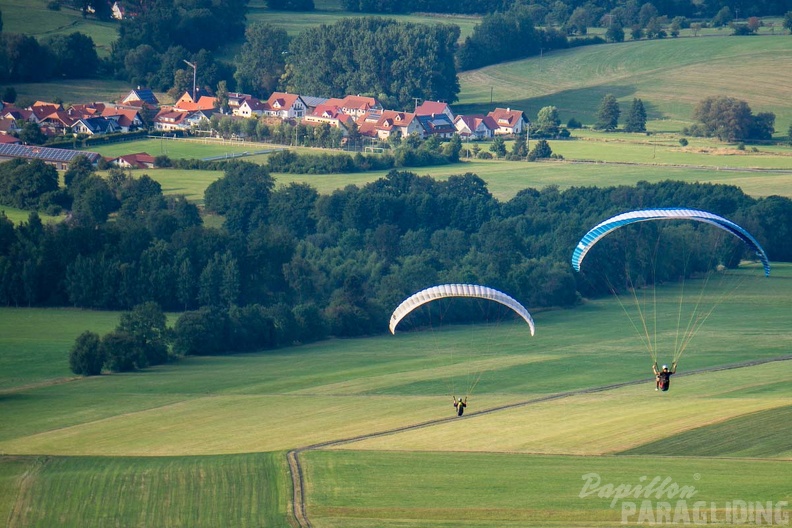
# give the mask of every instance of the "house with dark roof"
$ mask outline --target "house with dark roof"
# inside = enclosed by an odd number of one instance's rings
[[[301,95],[301,97],[306,106],[306,116],[314,112],[316,108],[327,103],[328,98],[312,96]]]
[[[248,97],[241,102],[237,107],[232,110],[232,114],[236,116],[249,117],[259,116],[263,115],[267,106],[265,103],[254,97]]]
[[[91,135],[117,133],[121,131],[121,127],[116,120],[100,116],[100,117],[83,118],[79,119],[71,126],[74,133]]]
[[[445,113],[437,113],[439,114],[423,115],[416,115],[415,118],[423,128],[425,137],[432,136],[437,136],[441,138],[450,138],[456,133],[456,129],[452,120]]]
[[[154,106],[159,105],[159,102],[151,89],[145,89],[138,87],[138,88],[129,92],[125,97],[121,99],[121,103],[124,104],[132,103],[138,101]]]
[[[237,92],[230,92],[227,94],[228,102],[228,107],[230,112],[234,115],[238,115],[237,111],[236,111],[239,107],[245,100],[254,97],[250,94],[246,94]]]
[[[0,144],[0,161],[19,158],[26,159],[39,159],[53,166],[59,170],[66,170],[73,159],[78,156],[85,156],[90,162],[95,164],[101,157],[99,153],[83,151],[35,146],[31,146],[16,144]]]

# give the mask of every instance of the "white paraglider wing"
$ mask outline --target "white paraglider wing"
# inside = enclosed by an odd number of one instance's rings
[[[534,321],[526,308],[513,298],[503,292],[484,286],[468,284],[445,284],[431,287],[423,290],[407,298],[396,308],[391,317],[389,328],[392,334],[395,334],[396,327],[403,318],[418,307],[435,300],[452,297],[465,297],[487,299],[501,304],[513,310],[529,325],[532,337],[535,331]]]

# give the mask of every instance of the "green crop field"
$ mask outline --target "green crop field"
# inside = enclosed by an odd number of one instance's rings
[[[16,224],[27,221],[29,219],[30,211],[15,208],[3,205],[0,205],[0,212],[4,213],[6,217]],[[51,223],[60,221],[64,218],[61,216],[56,217],[39,212],[39,216],[44,223]]]
[[[266,22],[285,29],[292,37],[309,28],[323,24],[330,25],[335,23],[344,18],[366,16],[371,16],[361,13],[342,11],[338,2],[329,2],[324,5],[316,2],[316,11],[298,13],[287,11],[270,11],[262,0],[254,0],[249,5],[247,18],[249,22]],[[433,23],[453,24],[460,27],[460,41],[472,34],[474,26],[480,22],[480,17],[457,15],[426,15],[384,15],[388,17],[401,22],[428,24]]]
[[[77,10],[63,6],[60,10],[54,11],[47,8],[48,0],[0,0],[0,8],[3,18],[3,31],[10,33],[23,33],[35,36],[38,40],[52,35],[65,34],[70,34],[78,31],[91,37],[96,45],[98,55],[103,56],[109,55],[112,42],[117,39],[118,23],[100,21],[93,18],[83,18],[81,13]]]
[[[132,153],[145,152],[153,156],[166,155],[173,159],[202,159],[211,157],[232,156],[236,154],[249,153],[277,148],[269,144],[203,139],[184,140],[161,137],[122,142],[86,148],[86,150],[97,152],[106,157],[113,157]]]
[[[84,378],[69,373],[67,354],[76,337],[86,329],[103,334],[118,325],[118,312],[0,307],[0,523],[10,527],[299,527],[293,515],[293,482],[286,452],[298,449],[305,514],[315,528],[612,526],[704,523],[721,526],[788,525],[792,498],[792,375],[790,317],[792,264],[775,264],[769,279],[751,265],[728,275],[745,279],[738,291],[713,281],[702,301],[718,305],[683,356],[669,393],[654,392],[650,356],[615,298],[588,300],[573,309],[535,312],[537,332],[532,338],[522,324],[456,326],[402,331],[368,338],[336,340],[259,353],[191,358],[139,372]],[[573,116],[589,124],[603,94],[615,93],[625,111],[633,96],[642,98],[650,116],[650,136],[577,130],[573,141],[551,141],[551,148],[566,160],[535,163],[481,160],[411,171],[441,178],[470,171],[481,176],[497,199],[508,200],[523,188],[617,185],[668,179],[733,184],[756,198],[775,194],[792,197],[792,149],[782,144],[739,148],[693,137],[684,149],[678,142],[697,100],[720,93],[747,100],[754,112],[775,111],[777,136],[782,138],[792,120],[787,94],[792,75],[792,39],[772,35],[746,38],[683,38],[578,48],[462,74],[459,113],[509,106],[523,109],[532,120],[541,106],[557,105],[564,122]],[[45,1],[0,0],[6,29],[44,35],[84,29],[105,47],[111,30],[70,11],[46,12]],[[202,158],[260,150],[250,145],[144,140],[98,147],[106,157],[141,151],[173,158]],[[21,98],[79,101],[116,98],[129,88],[113,80],[85,86],[81,83],[16,86]],[[346,16],[336,0],[317,0],[316,14],[265,12],[262,0],[254,0],[249,20],[272,21],[294,32]],[[680,284],[656,289],[658,361],[671,362]],[[204,190],[222,171],[140,170],[160,182],[165,192],[183,194],[200,205]],[[274,174],[277,183],[308,182],[323,193],[376,180],[386,172],[321,175]],[[453,417],[450,397],[474,386],[464,418]],[[465,35],[477,21],[444,17],[436,20],[461,23]],[[635,491],[655,480],[666,482],[663,491]],[[5,208],[13,222],[25,221],[27,212]],[[29,14],[35,11],[48,22],[34,25]],[[690,300],[700,280],[684,285]],[[266,153],[245,158],[265,163]],[[628,485],[634,495],[616,497]]]
[[[161,458],[35,457],[28,458],[0,457],[0,516],[9,527],[26,526],[52,527],[57,526],[181,526],[215,528],[221,526],[287,526],[286,497],[290,494],[285,458],[282,454],[264,453],[222,457],[165,457]],[[25,482],[20,489],[12,485],[17,479]],[[96,519],[95,523],[79,523],[78,519]]]
[[[787,88],[792,80],[792,40],[780,34],[775,36],[669,39],[590,46],[547,53],[541,57],[497,65],[460,74],[460,102],[454,107],[459,113],[486,112],[494,105],[522,109],[533,119],[542,107],[552,105],[558,108],[563,123],[574,117],[584,123],[593,124],[596,111],[603,96],[609,93],[614,94],[625,112],[634,97],[642,99],[650,120],[649,129],[667,130],[670,125],[678,132],[684,124],[692,124],[692,112],[697,102],[709,96],[726,95],[746,100],[754,112],[775,112],[777,132],[784,137],[792,120],[792,111],[787,103]]]
[[[725,522],[727,505],[725,498],[775,504],[789,499],[788,482],[789,463],[762,461],[669,458],[583,457],[482,453],[420,453],[391,451],[373,452],[347,451],[340,452],[312,451],[306,454],[309,469],[309,494],[313,499],[309,512],[312,525],[319,527],[395,527],[406,526],[449,527],[602,526],[637,525],[638,512],[644,497],[615,499],[598,493],[605,486],[634,485],[647,484],[658,476],[660,481],[669,478],[674,485],[687,487],[688,491],[650,501],[653,506],[665,503],[670,505],[671,514],[666,522],[670,525],[680,500],[684,501],[690,525],[695,518],[721,521],[713,524],[732,526]],[[694,503],[701,501],[699,516],[694,516]],[[589,482],[599,482],[599,488],[592,488]],[[775,519],[772,506],[769,519]],[[464,443],[464,435],[456,441]],[[632,515],[630,506],[637,507]],[[684,524],[684,516],[677,523]]]
[[[622,134],[606,134],[587,130],[575,131],[575,139],[549,142],[553,151],[563,156],[566,160],[532,163],[498,160],[463,159],[461,164],[404,169],[423,175],[427,174],[440,179],[469,172],[476,174],[486,181],[489,189],[497,199],[507,201],[524,188],[542,188],[552,185],[565,189],[574,186],[633,185],[640,181],[656,182],[670,179],[679,181],[719,183],[739,186],[748,194],[755,197],[774,195],[792,197],[792,149],[784,146],[760,146],[755,153],[752,149],[740,150],[710,140],[692,139],[688,147],[682,148],[674,136],[664,134],[649,136]],[[222,145],[212,142],[147,139],[113,144],[92,149],[106,156],[115,156],[137,152],[146,152],[153,155],[164,153],[173,158],[199,158],[280,148],[276,145],[228,142]],[[192,171],[177,169],[134,170],[134,174],[148,174],[160,183],[166,193],[184,194],[191,200],[201,204],[205,187],[221,176],[221,171]],[[352,184],[363,185],[386,175],[388,171],[321,175],[273,174],[279,184],[294,182],[308,183],[325,194]],[[241,158],[248,161],[266,163],[266,153]],[[481,143],[480,148],[486,151],[489,144]],[[299,149],[309,154],[314,149]]]
[[[792,266],[778,263],[767,280],[750,267],[735,273],[750,278],[718,306],[683,358],[669,393],[654,392],[649,357],[615,299],[592,300],[574,309],[537,312],[534,338],[521,324],[452,327],[400,332],[395,336],[332,341],[258,354],[193,358],[136,373],[88,378],[68,377],[65,355],[75,336],[87,328],[102,333],[117,324],[117,314],[67,310],[0,309],[0,358],[3,376],[0,397],[0,513],[9,526],[284,526],[292,496],[284,451],[324,442],[332,445],[302,452],[306,512],[315,527],[398,526],[610,526],[638,524],[639,513],[656,515],[694,513],[694,501],[674,494],[632,501],[584,490],[595,474],[603,486],[634,485],[656,477],[696,489],[697,514],[738,519],[743,503],[751,505],[751,515],[770,504],[771,519],[777,505],[790,499],[792,361],[783,361],[727,370],[701,371],[749,360],[778,358],[789,354],[788,300],[792,295]],[[481,373],[464,419],[451,418],[449,383],[471,370]],[[657,290],[660,333],[674,333],[667,325],[681,288],[668,285]],[[719,299],[722,285],[712,282],[704,300]],[[626,382],[635,383],[591,393],[585,389]],[[421,422],[423,427],[381,434]],[[357,441],[331,442],[364,436]]]

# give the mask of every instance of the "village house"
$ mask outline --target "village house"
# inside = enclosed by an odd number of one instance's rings
[[[421,115],[416,115],[415,118],[423,128],[425,137],[432,136],[437,136],[441,138],[450,138],[456,133],[456,129],[451,119],[445,113],[437,113],[439,114]]]
[[[241,102],[237,108],[232,111],[233,115],[243,117],[251,117],[264,115],[267,104],[254,97],[249,97]]]
[[[444,114],[453,123],[455,117],[448,104],[443,102],[430,101],[426,101],[415,108],[415,116],[430,116]]]
[[[173,109],[184,111],[209,110],[214,110],[217,106],[217,99],[214,97],[200,90],[198,94],[194,100],[189,92],[185,92],[173,106]]]
[[[126,105],[131,104],[138,106],[136,103],[146,104],[152,106],[159,106],[159,101],[156,97],[151,89],[143,89],[139,87],[136,89],[131,91],[121,99],[120,103]]]
[[[239,115],[237,112],[240,105],[247,99],[253,98],[253,96],[249,94],[240,93],[236,92],[230,92],[227,94],[228,104],[228,109],[232,115]]]
[[[330,99],[325,104],[332,104],[338,106],[342,112],[353,116],[357,119],[363,116],[369,112],[378,112],[383,111],[382,105],[373,97],[355,95],[357,96],[349,95],[341,99]]]
[[[144,126],[144,122],[137,108],[113,105],[104,107],[100,114],[104,118],[114,120],[119,126],[121,132],[126,132],[135,131]]]
[[[509,109],[497,108],[493,111],[488,113],[488,116],[492,118],[499,127],[495,130],[495,135],[519,135],[526,128],[529,123],[528,119],[522,111]]]
[[[416,133],[423,137],[424,130],[413,113],[393,111],[394,110],[384,110],[380,112],[371,111],[360,117],[356,122],[358,126],[358,130],[361,135],[381,139],[386,139],[397,132],[401,137],[406,137]]]
[[[264,115],[278,117],[283,120],[301,119],[305,116],[306,104],[299,95],[280,92],[274,92],[266,102],[264,110]]]
[[[169,108],[164,108],[154,117],[154,126],[155,130],[164,131],[185,131],[190,129],[190,124],[187,120],[190,113],[176,110],[176,111]]]
[[[354,117],[350,115],[343,113],[337,106],[325,104],[321,104],[314,109],[313,112],[305,116],[304,122],[318,124],[326,123],[332,127],[339,128],[346,137],[354,122]]]
[[[94,152],[80,151],[76,150],[14,144],[0,144],[0,162],[7,160],[18,158],[29,159],[38,159],[43,161],[48,164],[52,165],[58,170],[66,170],[73,159],[78,156],[85,156],[90,162],[94,164],[101,158],[100,154]]]
[[[117,157],[109,160],[109,163],[117,167],[135,169],[154,168],[155,164],[155,158],[147,153],[136,153]]]
[[[484,140],[493,138],[498,127],[498,125],[492,117],[479,114],[473,115],[463,115],[459,116],[455,119],[454,124],[458,134],[464,139],[475,140]]]
[[[0,128],[0,144],[18,144],[22,142],[16,137],[5,132]],[[0,126],[2,126],[2,120],[0,120]]]
[[[306,106],[305,114],[306,116],[314,113],[315,110],[320,106],[327,104],[328,98],[312,96],[301,95],[301,97]]]
[[[107,134],[119,132],[121,131],[121,126],[114,120],[103,117],[79,118],[71,127],[73,132],[77,134],[95,135],[100,134]]]

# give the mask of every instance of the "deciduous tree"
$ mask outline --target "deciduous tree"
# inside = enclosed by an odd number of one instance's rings
[[[281,76],[285,73],[286,56],[289,44],[289,39],[285,30],[267,23],[256,22],[248,26],[245,33],[245,42],[242,46],[240,53],[235,59],[236,71],[234,75],[239,91],[248,92],[266,98],[277,89]]]
[[[72,372],[79,375],[92,376],[101,374],[105,361],[104,351],[101,346],[101,340],[99,335],[93,332],[87,331],[81,334],[76,340],[69,354],[69,364]]]

